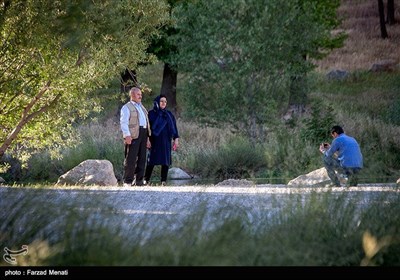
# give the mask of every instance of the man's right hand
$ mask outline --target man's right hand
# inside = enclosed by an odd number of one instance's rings
[[[130,145],[132,141],[132,137],[130,136],[126,136],[124,139],[125,144]]]

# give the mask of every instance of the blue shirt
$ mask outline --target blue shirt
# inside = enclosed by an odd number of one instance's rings
[[[329,149],[325,152],[325,156],[332,157],[337,151],[338,155],[338,159],[342,167],[349,168],[363,168],[363,157],[359,145],[356,140],[352,137],[346,135],[343,133],[336,137],[333,141]]]

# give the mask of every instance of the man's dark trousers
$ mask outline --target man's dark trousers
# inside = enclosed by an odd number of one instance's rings
[[[124,170],[124,174],[123,179],[124,183],[132,184],[136,172],[136,184],[139,185],[143,184],[143,180],[145,169],[147,151],[146,153],[147,136],[148,137],[147,133],[147,129],[140,127],[139,130],[139,135],[137,139],[132,139],[131,145],[125,144],[125,151]]]

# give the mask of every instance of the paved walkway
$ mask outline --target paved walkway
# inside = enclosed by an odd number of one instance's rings
[[[245,215],[249,220],[251,225],[256,227],[275,215],[294,201],[303,205],[314,195],[331,195],[335,198],[343,196],[351,203],[355,203],[361,209],[379,199],[384,194],[388,200],[398,197],[400,190],[395,184],[362,184],[357,187],[343,188],[324,188],[290,187],[283,185],[220,186],[210,185],[155,187],[87,187],[54,187],[39,189],[24,187],[0,187],[0,206],[3,210],[0,216],[0,225],[9,219],[9,214],[16,213],[14,209],[20,204],[28,205],[28,211],[20,211],[26,215],[20,222],[35,223],[38,215],[42,215],[45,210],[48,215],[53,214],[61,220],[72,212],[92,223],[96,221],[123,229],[127,235],[150,233],[163,233],[168,230],[178,230],[184,226],[199,213],[202,214],[200,223],[203,230],[213,228],[221,223],[228,217],[238,214]]]

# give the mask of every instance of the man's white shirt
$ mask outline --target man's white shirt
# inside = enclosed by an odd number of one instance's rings
[[[126,103],[121,109],[120,124],[121,129],[123,133],[123,137],[125,138],[127,136],[131,136],[131,134],[129,130],[129,125],[130,111]],[[142,109],[140,104],[137,103],[133,101],[129,101],[136,107],[139,113],[139,126],[141,126],[145,128],[147,127],[147,123],[145,113]]]

